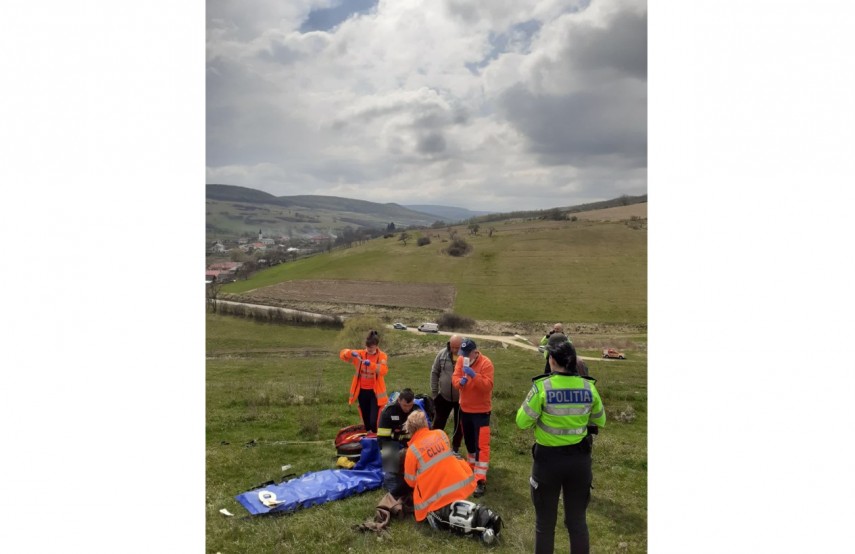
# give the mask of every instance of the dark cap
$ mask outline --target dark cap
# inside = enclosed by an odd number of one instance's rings
[[[461,344],[459,352],[465,355],[467,355],[477,348],[477,344],[473,340],[468,338],[464,338],[463,342]]]
[[[570,343],[569,338],[564,334],[559,332],[555,332],[549,337],[548,342],[546,346],[546,351],[556,351],[562,344],[566,343]]]

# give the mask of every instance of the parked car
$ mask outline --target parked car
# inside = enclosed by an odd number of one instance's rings
[[[418,327],[418,331],[438,333],[438,323],[424,323]]]
[[[625,355],[617,350],[612,348],[607,348],[602,350],[602,357],[605,358],[621,359],[625,359]]]
[[[407,326],[402,323],[398,322],[395,322],[393,326],[394,329],[402,330],[406,330],[407,328]]]

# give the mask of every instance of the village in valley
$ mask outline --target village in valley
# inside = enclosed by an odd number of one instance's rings
[[[240,278],[245,278],[258,269],[277,265],[289,260],[294,261],[299,257],[323,251],[327,245],[332,245],[337,237],[331,234],[318,234],[296,239],[286,236],[268,237],[260,229],[258,236],[252,239],[246,237],[234,239],[216,239],[209,243],[207,248],[206,285],[213,282],[224,283],[233,282]]]
[[[336,246],[349,246],[381,236],[391,238],[396,230],[395,224],[391,221],[385,228],[381,227],[377,229],[345,227],[336,231],[314,232],[299,235],[290,231],[288,234],[274,233],[265,233],[261,228],[255,237],[246,232],[240,238],[209,238],[206,247],[206,284],[217,283],[221,284],[247,278],[258,270],[323,252],[329,252]]]

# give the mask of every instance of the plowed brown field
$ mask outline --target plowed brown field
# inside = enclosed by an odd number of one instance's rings
[[[453,307],[455,289],[453,285],[445,284],[430,284],[336,280],[299,280],[283,282],[244,293],[241,297],[255,299],[275,299],[287,302],[313,302],[343,304],[363,304],[447,310]]]

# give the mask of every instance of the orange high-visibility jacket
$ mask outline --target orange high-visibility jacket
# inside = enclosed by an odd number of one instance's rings
[[[444,431],[421,428],[410,439],[404,462],[404,479],[413,489],[414,514],[417,521],[423,521],[429,512],[437,510],[457,500],[464,500],[474,491],[476,484],[473,472],[467,463],[453,453],[450,442]]]
[[[374,355],[369,355],[366,349],[356,350],[346,349],[340,350],[340,359],[353,365],[355,370],[350,389],[349,405],[357,399],[360,389],[373,389],[377,398],[378,406],[382,407],[387,403],[388,399],[384,377],[388,372],[387,355],[378,348]],[[370,360],[370,365],[366,366],[362,364],[362,360]],[[355,351],[360,357],[356,358],[350,354]]]
[[[460,410],[469,413],[484,413],[491,412],[493,386],[494,382],[494,367],[490,359],[479,352],[478,358],[470,367],[476,373],[476,377],[469,377],[465,386],[460,387],[460,379],[465,376],[463,372],[464,356],[459,356],[456,362],[452,380],[452,385],[460,390],[459,400]]]

